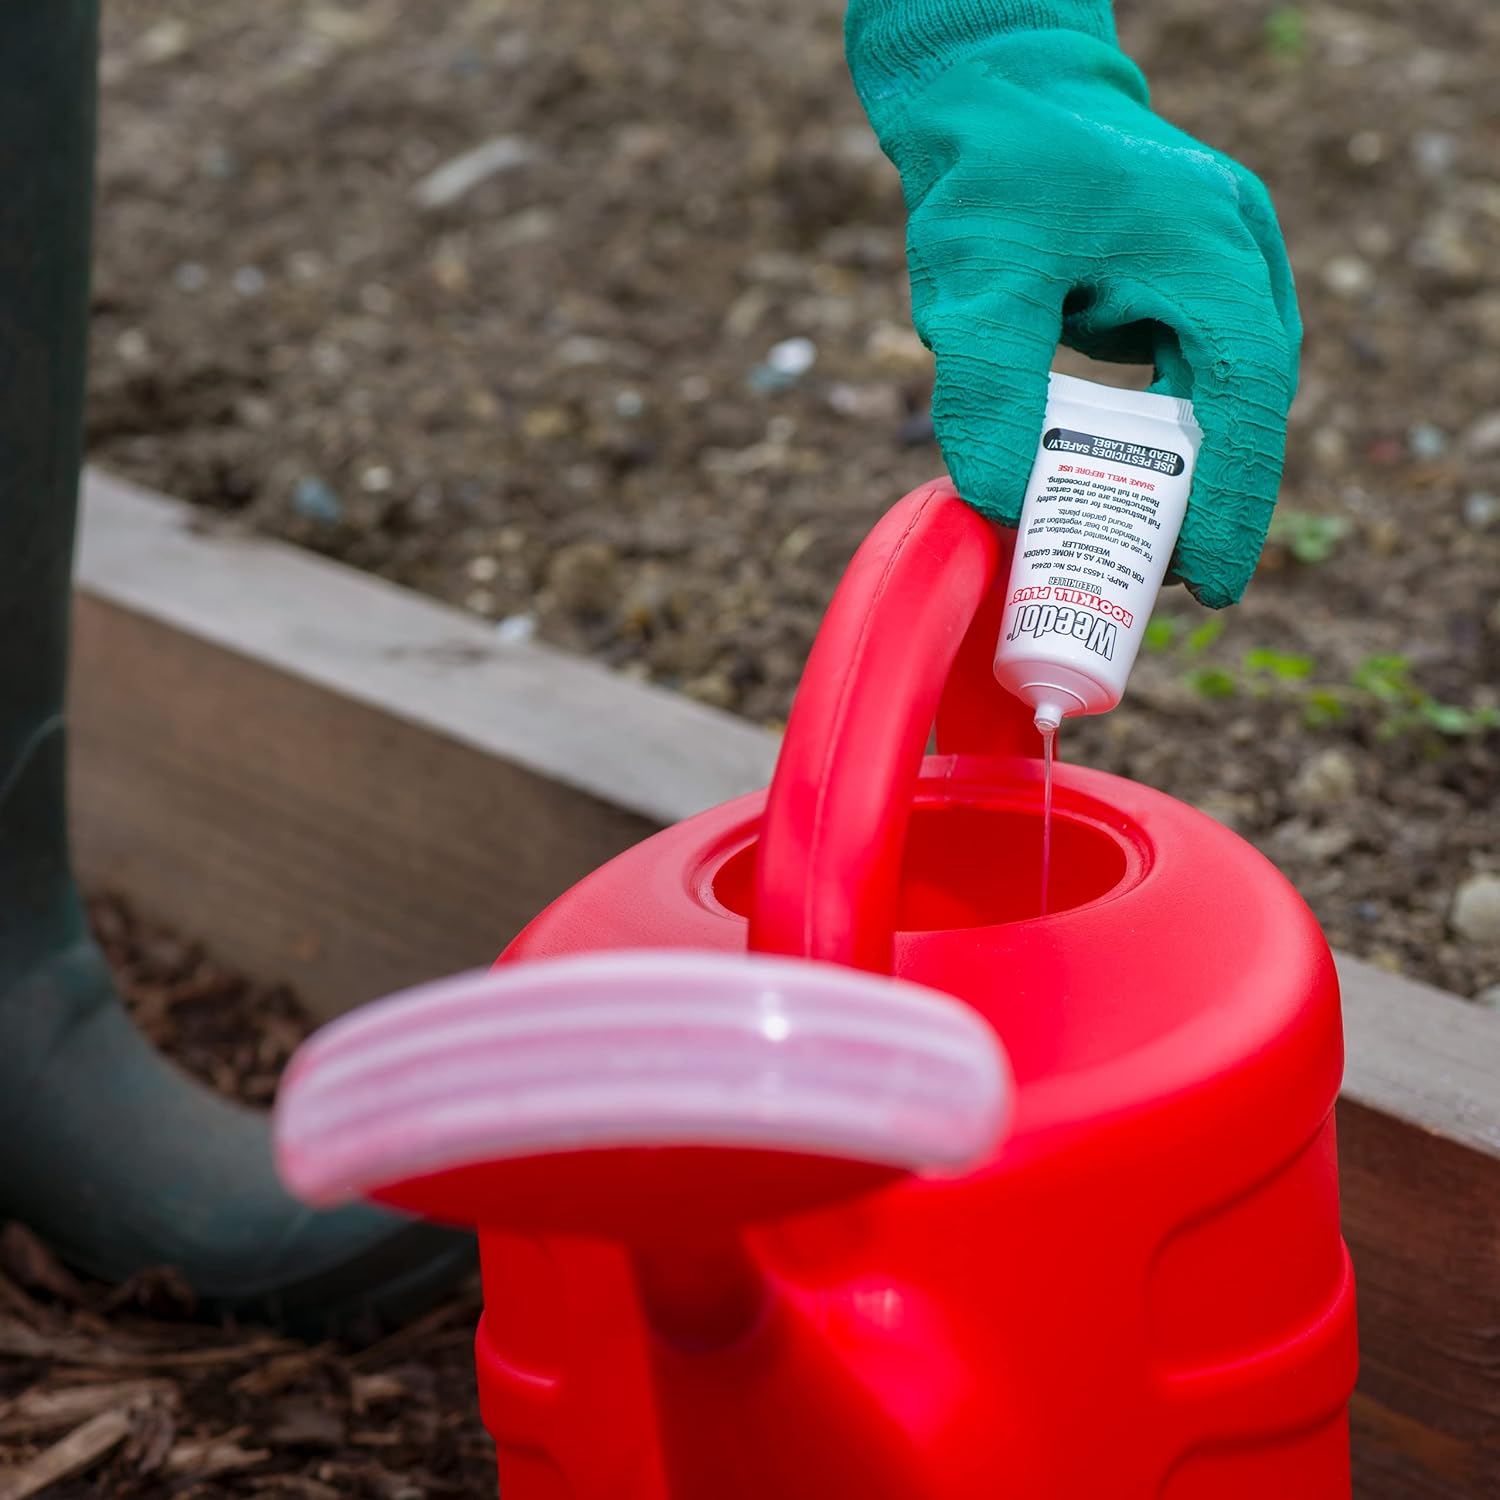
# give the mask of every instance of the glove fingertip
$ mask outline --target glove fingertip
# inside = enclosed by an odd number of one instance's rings
[[[1260,541],[1251,543],[1243,528],[1232,522],[1233,508],[1224,505],[1222,496],[1203,493],[1196,486],[1171,561],[1169,578],[1182,582],[1198,603],[1217,611],[1239,602],[1255,570],[1263,542],[1263,529]]]
[[[1182,576],[1181,581],[1196,601],[1207,608],[1218,610],[1226,608],[1239,602],[1244,592],[1245,584],[1232,585],[1218,579],[1193,580]]]

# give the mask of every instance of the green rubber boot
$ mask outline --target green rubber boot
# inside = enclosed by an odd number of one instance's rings
[[[408,1314],[449,1285],[472,1261],[471,1239],[362,1210],[316,1215],[289,1200],[274,1177],[266,1121],[197,1086],[161,1058],[130,1023],[86,926],[67,856],[63,695],[83,397],[98,0],[8,0],[0,9],[0,1218],[23,1221],[81,1270],[115,1281],[149,1265],[175,1265],[210,1306],[261,1316],[305,1332],[373,1327]]]

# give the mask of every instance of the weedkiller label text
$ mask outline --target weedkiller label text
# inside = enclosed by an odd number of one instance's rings
[[[1114,439],[1095,434],[1057,427],[1047,430],[1043,437],[1043,448],[1049,451],[1077,454],[1095,460],[1125,464],[1169,475],[1182,474],[1185,465],[1183,456],[1171,450]]]
[[[1070,636],[1085,648],[1107,661],[1112,660],[1117,642],[1119,626],[1111,620],[1085,607],[1050,603],[1025,603],[1016,613],[1006,641],[1014,641],[1023,634],[1038,638],[1049,635]],[[1075,592],[1071,590],[1052,588],[1053,595]]]
[[[1008,602],[1013,605],[1037,601],[1051,601],[1081,609],[1095,610],[1129,629],[1133,623],[1133,613],[1122,605],[1094,593],[1059,585],[1043,585],[1017,588]]]

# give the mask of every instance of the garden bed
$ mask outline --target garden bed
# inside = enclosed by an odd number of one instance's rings
[[[839,1],[549,6],[538,0],[417,8],[394,1],[110,0],[106,22],[90,449],[99,462],[174,495],[459,605],[509,638],[540,637],[766,725],[782,721],[815,623],[843,564],[883,506],[942,467],[924,416],[931,366],[907,324],[898,186],[863,124],[839,58]],[[1485,0],[1422,8],[1375,0],[1341,6],[1166,0],[1121,8],[1127,43],[1151,75],[1159,108],[1260,171],[1276,192],[1303,295],[1308,341],[1279,535],[1247,600],[1209,640],[1201,613],[1177,593],[1123,709],[1065,735],[1064,754],[1139,778],[1206,807],[1260,845],[1304,891],[1337,946],[1468,996],[1494,995],[1500,976],[1500,871],[1500,740],[1486,728],[1500,675],[1500,145],[1500,14]],[[811,340],[815,363],[795,378],[767,356],[786,339]],[[433,174],[487,144],[482,181]]]

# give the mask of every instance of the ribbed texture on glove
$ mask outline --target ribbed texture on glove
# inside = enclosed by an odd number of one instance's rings
[[[849,64],[862,95],[897,93],[937,72],[975,46],[981,46],[1008,32],[1057,30],[1079,32],[1113,44],[1116,36],[1111,0],[850,0],[846,14],[846,48]]]

